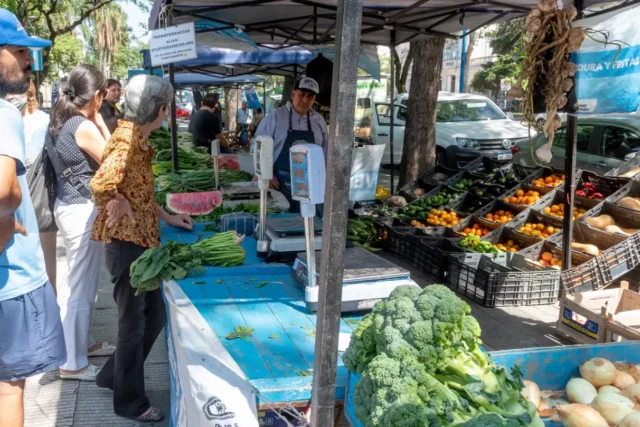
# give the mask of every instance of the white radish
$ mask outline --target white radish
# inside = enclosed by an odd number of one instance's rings
[[[612,385],[616,378],[616,367],[609,361],[602,358],[595,358],[581,364],[579,368],[580,375],[596,387],[600,387],[604,385]]]
[[[567,384],[566,388],[566,392],[569,400],[572,403],[584,404],[587,405],[591,403],[598,393],[594,386],[588,381],[582,378],[572,378]]]
[[[586,405],[580,404],[568,404],[555,407],[565,427],[608,427],[607,421],[594,409]]]
[[[525,399],[533,404],[536,408],[539,406],[541,398],[540,397],[540,390],[537,384],[531,381],[526,380],[522,382],[524,383],[524,387],[521,392]]]
[[[598,394],[591,404],[592,408],[598,411],[607,422],[612,425],[617,425],[629,414],[633,412],[634,402],[620,394],[610,393],[601,393],[603,394]]]

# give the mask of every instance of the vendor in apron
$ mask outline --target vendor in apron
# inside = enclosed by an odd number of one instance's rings
[[[289,212],[297,214],[300,210],[300,204],[292,199],[291,192],[291,183],[289,153],[290,148],[295,144],[308,143],[320,145],[325,152],[328,145],[328,136],[326,122],[322,116],[311,109],[319,90],[318,83],[313,79],[306,76],[297,81],[291,96],[291,101],[268,114],[260,123],[256,132],[255,136],[268,136],[274,139],[274,178],[271,182],[271,188],[281,192],[288,200],[290,204]]]

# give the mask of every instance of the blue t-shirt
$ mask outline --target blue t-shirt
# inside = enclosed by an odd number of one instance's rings
[[[25,227],[28,235],[15,234],[0,256],[0,301],[11,299],[28,293],[44,285],[48,280],[39,235],[39,230],[29,191],[26,177],[24,129],[22,117],[19,111],[12,105],[0,98],[0,127],[2,131],[2,140],[0,144],[0,155],[10,157],[15,160],[19,184],[22,192],[22,202],[14,214],[17,221]]]

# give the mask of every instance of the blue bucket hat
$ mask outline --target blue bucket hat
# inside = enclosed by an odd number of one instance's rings
[[[7,45],[20,46],[34,48],[43,48],[51,46],[52,42],[38,37],[30,37],[22,25],[13,13],[5,9],[0,8],[0,45]]]

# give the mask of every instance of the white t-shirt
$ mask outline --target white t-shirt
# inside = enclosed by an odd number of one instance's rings
[[[33,164],[44,147],[45,138],[49,124],[49,115],[37,109],[33,114],[26,114],[23,119],[25,128],[25,141],[26,153],[25,160],[27,171],[30,167]]]

